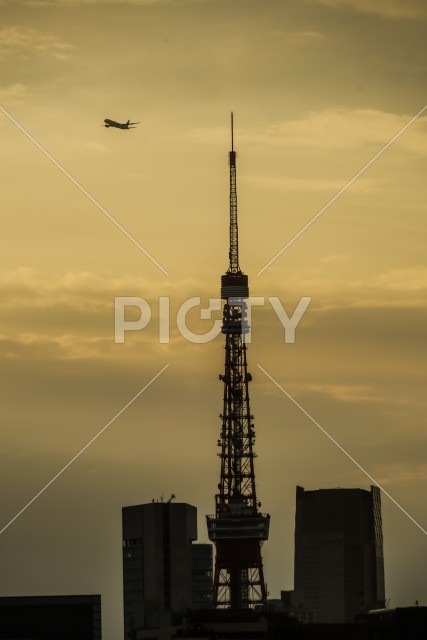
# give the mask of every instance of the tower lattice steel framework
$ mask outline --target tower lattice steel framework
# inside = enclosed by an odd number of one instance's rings
[[[249,296],[248,277],[240,269],[238,251],[237,198],[236,185],[236,155],[233,136],[233,114],[231,114],[231,150],[229,154],[230,178],[230,232],[229,265],[227,272],[221,277],[221,297],[224,301],[222,331],[225,335],[225,370],[218,378],[223,382],[223,410],[220,416],[222,423],[219,441],[221,466],[219,492],[215,497],[215,515],[207,516],[208,538],[214,542],[216,550],[214,581],[214,608],[246,609],[266,602],[267,595],[263,572],[261,549],[263,541],[268,539],[270,515],[260,513],[256,493],[254,462],[254,449],[255,435],[253,417],[250,410],[249,386],[252,376],[247,370],[245,335],[250,331],[246,317],[246,300]]]

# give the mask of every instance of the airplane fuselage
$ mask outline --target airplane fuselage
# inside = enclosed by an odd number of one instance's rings
[[[138,124],[136,123],[131,123],[129,119],[126,123],[119,123],[113,120],[109,119],[104,119],[104,126],[108,128],[111,127],[123,129],[126,129],[135,128],[129,125],[131,125]]]

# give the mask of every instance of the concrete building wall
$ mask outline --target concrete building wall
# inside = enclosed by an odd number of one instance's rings
[[[132,629],[165,625],[173,612],[182,612],[191,607],[191,544],[197,537],[197,511],[195,507],[184,503],[164,502],[153,502],[148,504],[123,507],[122,512],[124,610],[125,624],[125,639]]]
[[[213,605],[213,549],[212,544],[192,544],[192,609],[210,609]]]
[[[373,486],[371,492],[360,489],[323,489],[315,491],[307,491],[297,486],[295,537],[295,589],[301,596],[303,608],[314,611],[317,622],[352,622],[359,613],[384,604],[384,575],[382,551],[382,539],[379,490]]]

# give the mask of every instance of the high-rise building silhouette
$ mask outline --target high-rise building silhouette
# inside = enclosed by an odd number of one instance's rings
[[[137,629],[166,626],[174,613],[183,613],[192,606],[192,543],[197,537],[197,509],[189,504],[159,501],[141,505],[130,506],[122,508],[123,568],[124,625],[125,638],[129,638]]]
[[[196,610],[203,609],[212,609],[213,580],[213,574],[212,570],[213,566],[213,550],[211,544],[194,543],[192,546],[192,609]]]
[[[371,490],[334,488],[305,491],[301,486],[296,489],[294,591],[293,597],[295,606],[300,606],[312,614],[316,622],[354,622],[356,615],[385,605],[383,545],[380,490],[375,486],[371,486]]]
[[[222,331],[225,336],[225,362],[224,373],[219,376],[223,384],[223,405],[220,436],[218,443],[221,463],[219,491],[215,497],[215,514],[207,517],[208,534],[216,549],[213,602],[215,608],[245,609],[266,602],[267,595],[263,572],[261,545],[268,538],[269,526],[269,516],[261,513],[256,494],[254,462],[254,452],[255,432],[249,397],[249,384],[252,378],[247,369],[245,336],[249,330],[246,318],[246,300],[249,296],[248,277],[241,270],[239,264],[236,175],[236,155],[233,137],[233,114],[231,114],[231,149],[229,153],[230,183],[229,264],[227,271],[221,278],[221,297],[224,301]]]
[[[77,640],[102,640],[101,615],[101,595],[80,595],[40,595],[0,597],[0,640],[34,640],[38,639],[49,640]]]

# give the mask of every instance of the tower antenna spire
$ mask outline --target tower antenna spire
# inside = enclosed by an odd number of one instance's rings
[[[270,515],[260,513],[256,493],[254,463],[255,454],[253,449],[255,441],[254,418],[250,411],[249,386],[252,376],[247,370],[245,335],[250,330],[246,319],[247,307],[245,300],[249,297],[248,277],[240,270],[238,256],[237,200],[236,187],[236,153],[234,149],[233,113],[231,113],[231,149],[229,153],[230,175],[230,229],[229,266],[227,271],[221,278],[221,297],[224,301],[222,331],[225,336],[225,370],[219,377],[223,384],[223,405],[218,455],[221,461],[220,481],[215,499],[215,514],[207,517],[208,534],[216,549],[213,604],[215,608],[245,609],[266,603],[267,593],[263,572],[261,545],[268,537]]]
[[[238,230],[237,213],[237,200],[236,177],[236,153],[234,150],[234,121],[233,112],[231,112],[231,150],[229,153],[230,179],[230,219],[229,238],[229,264],[228,273],[233,273],[237,274],[241,272],[239,265]]]

